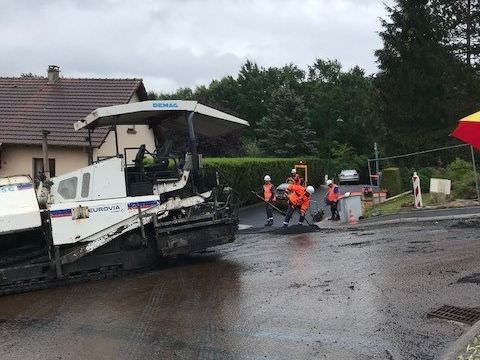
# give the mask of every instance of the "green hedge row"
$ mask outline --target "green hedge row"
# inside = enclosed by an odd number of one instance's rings
[[[309,184],[318,187],[323,181],[325,166],[325,161],[317,158],[218,158],[208,158],[204,160],[205,171],[209,174],[218,170],[222,177],[224,182],[230,185],[239,195],[240,201],[242,206],[254,203],[259,201],[255,196],[251,194],[251,190],[260,191],[264,182],[263,179],[266,174],[271,176],[273,184],[276,186],[284,182],[293,167],[301,161],[308,165],[308,176]]]
[[[391,197],[399,194],[402,192],[401,175],[399,168],[387,168],[382,170],[381,187],[387,190],[388,196]]]

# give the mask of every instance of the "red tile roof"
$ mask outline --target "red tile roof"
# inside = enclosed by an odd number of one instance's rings
[[[146,100],[147,95],[141,79],[113,79],[61,78],[54,84],[49,84],[47,78],[37,77],[4,78],[0,77],[0,143],[9,144],[41,144],[42,138],[42,130],[51,131],[47,141],[52,145],[86,146],[86,131],[74,132],[73,124],[97,108],[107,106],[128,103],[136,92],[141,100]],[[97,129],[92,136],[93,146],[99,146],[108,133],[108,129]]]

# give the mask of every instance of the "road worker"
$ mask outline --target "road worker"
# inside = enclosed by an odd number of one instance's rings
[[[339,187],[331,180],[327,180],[327,184],[326,182],[328,188],[326,198],[326,203],[331,206],[330,207],[331,211],[331,216],[332,217],[327,220],[339,221],[340,219],[338,208],[338,202],[340,194],[339,191]]]
[[[289,184],[293,184],[294,182],[294,178],[296,177],[297,173],[296,174],[296,169],[294,169],[296,168],[292,169],[290,174],[286,179],[285,183]]]
[[[287,213],[283,223],[283,227],[288,227],[288,225],[294,212],[297,210],[300,212],[299,225],[303,225],[304,219],[305,221],[305,216],[310,204],[310,196],[314,193],[314,189],[312,186],[304,187],[299,184],[294,184],[288,186],[287,190],[289,191],[289,200]]]
[[[272,226],[274,221],[273,214],[273,209],[272,205],[276,200],[276,194],[274,185],[271,182],[271,178],[269,175],[265,175],[264,179],[263,192],[263,197],[265,202],[265,206],[267,217],[267,222],[264,226]]]

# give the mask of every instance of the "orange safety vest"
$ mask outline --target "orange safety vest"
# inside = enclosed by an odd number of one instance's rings
[[[263,185],[264,195],[264,200],[268,202],[272,201],[276,201],[275,193],[273,189],[273,185],[271,184],[265,184]]]
[[[300,185],[295,184],[287,187],[287,190],[290,192],[289,196],[289,200],[293,206],[300,207],[300,211],[304,216],[310,205],[310,196],[306,190],[306,188]]]
[[[337,202],[339,197],[338,186],[335,184],[334,184],[330,187],[329,187],[327,196],[327,200],[333,202]]]
[[[303,198],[306,191],[304,187],[298,184],[292,184],[287,187],[287,190],[289,193],[288,197],[290,202],[295,206],[301,206],[302,202],[302,196]]]

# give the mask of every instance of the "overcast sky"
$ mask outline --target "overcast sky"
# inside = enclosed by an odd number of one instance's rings
[[[369,73],[377,71],[373,51],[382,46],[377,33],[380,29],[379,17],[385,17],[386,13],[384,3],[391,4],[392,0],[208,0],[147,0],[137,1],[103,0],[2,0],[0,15],[0,76],[17,76],[23,73],[45,74],[48,64],[60,65],[63,77],[143,77],[147,90],[172,91],[180,87],[208,84],[212,80],[227,75],[236,76],[241,65],[249,58],[262,66],[279,66],[291,62],[305,68],[317,58],[339,59],[346,69],[358,64]]]

